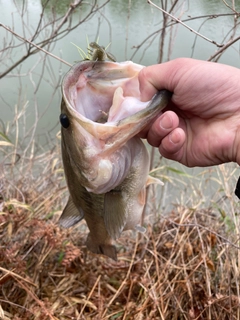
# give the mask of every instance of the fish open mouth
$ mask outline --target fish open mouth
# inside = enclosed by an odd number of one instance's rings
[[[138,77],[139,71],[144,67],[129,61],[120,63],[105,61],[82,61],[72,67],[63,80],[62,90],[63,96],[60,119],[63,129],[62,134],[64,147],[69,153],[73,153],[69,159],[76,169],[81,162],[81,178],[86,189],[91,192],[98,194],[107,192],[115,187],[124,180],[137,153],[130,140],[134,137],[150,123],[161,111],[165,107],[169,100],[169,93],[165,90],[158,92],[149,102],[144,102],[140,101],[140,94]],[[121,163],[115,164],[121,160]],[[133,145],[137,146],[137,142]]]
[[[75,65],[69,73],[65,77],[63,81],[63,94],[65,99],[68,103],[69,108],[74,110],[80,115],[86,119],[101,124],[115,122],[125,118],[139,111],[146,107],[148,103],[140,101],[140,95],[138,77],[138,73],[144,67],[129,61],[120,63],[104,61],[85,61]]]

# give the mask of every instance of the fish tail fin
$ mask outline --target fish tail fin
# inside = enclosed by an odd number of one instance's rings
[[[117,251],[115,246],[110,244],[98,244],[92,241],[90,234],[89,234],[87,238],[86,244],[88,249],[92,252],[98,254],[102,254],[109,257],[114,260],[117,261]]]

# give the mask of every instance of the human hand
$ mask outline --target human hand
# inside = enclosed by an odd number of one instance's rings
[[[143,101],[149,100],[158,90],[165,89],[174,92],[171,101],[163,114],[157,118],[153,124],[141,133],[141,138],[146,138],[151,145],[159,148],[159,152],[165,157],[180,162],[189,167],[198,166],[208,166],[233,161],[240,163],[240,70],[231,66],[198,60],[181,58],[165,63],[151,66],[143,68],[139,74],[139,79],[141,95]]]

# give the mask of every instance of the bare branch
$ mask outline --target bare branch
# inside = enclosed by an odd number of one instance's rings
[[[226,6],[227,7],[232,11],[234,12],[237,17],[239,17],[240,15],[240,13],[236,11],[234,7],[232,5],[232,7],[224,0],[222,0],[223,2]]]
[[[42,27],[40,27],[46,5],[43,7],[40,19],[33,35],[30,40],[27,40],[25,36],[21,36],[8,27],[2,24],[0,26],[4,28],[9,32],[20,39],[24,42],[24,44],[28,43],[30,45],[28,49],[26,47],[27,53],[21,57],[18,61],[13,63],[14,64],[6,69],[0,76],[0,79],[10,72],[30,56],[36,53],[40,50],[52,57],[56,59],[69,66],[71,66],[71,64],[43,49],[47,45],[51,44],[63,38],[64,37],[81,24],[86,21],[94,14],[106,5],[110,0],[106,0],[105,2],[100,5],[99,6],[97,0],[94,0],[89,11],[84,18],[72,26],[72,21],[71,17],[75,9],[82,4],[83,0],[75,0],[74,3],[71,3],[66,13],[62,17],[58,18],[54,17],[54,20],[47,23]],[[33,40],[36,39],[49,25],[53,29],[50,36],[39,42],[34,44]],[[67,27],[63,29],[63,26],[68,20],[69,22]],[[54,27],[59,20],[59,24],[54,29]],[[36,48],[33,50],[31,49]]]
[[[221,48],[214,54],[207,60],[210,61],[212,60],[223,52],[229,47],[236,42],[240,40],[240,36],[238,36],[238,37],[230,41],[225,45]]]
[[[221,18],[219,17],[233,16],[236,14],[232,13],[220,13],[215,15],[211,14],[206,15],[191,17],[180,21],[184,22],[202,19],[207,18],[206,21],[212,19]],[[131,47],[135,50],[130,58],[131,61],[140,49],[146,42],[148,40],[152,37],[156,37],[158,33],[162,31],[162,28],[160,28],[153,32],[144,39],[139,45]],[[165,26],[168,28],[178,24],[178,22],[177,21],[173,21]],[[154,39],[150,42],[152,43],[152,42]],[[145,50],[146,52],[146,49]]]
[[[2,27],[8,31],[21,40],[30,44],[34,47],[35,47],[39,50],[47,54],[55,59],[56,59],[67,65],[71,67],[72,65],[64,60],[47,51],[41,47],[35,44],[29,40],[26,39],[21,36],[6,26],[0,23],[0,27]],[[0,78],[2,78],[11,71],[18,65],[28,57],[31,53],[28,53],[24,56],[13,65],[5,72],[0,75]]]
[[[147,2],[156,8],[161,11],[165,14],[169,16],[178,23],[182,25],[190,31],[194,33],[202,38],[215,45],[218,47],[222,47],[223,45],[224,44],[220,44],[215,41],[208,38],[194,30],[184,23],[179,19],[175,17],[171,14],[158,6],[151,1],[152,0],[147,0]]]

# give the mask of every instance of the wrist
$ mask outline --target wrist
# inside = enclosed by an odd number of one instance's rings
[[[235,160],[238,165],[240,165],[240,124],[239,124],[236,134],[236,140],[235,138],[236,142],[236,160]]]
[[[229,127],[230,136],[228,140],[228,146],[226,150],[229,150],[227,151],[228,157],[228,161],[225,162],[236,162],[239,166],[240,164],[240,113],[239,111],[239,116],[234,116],[230,118],[230,122],[228,123],[227,124],[228,129]]]

